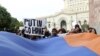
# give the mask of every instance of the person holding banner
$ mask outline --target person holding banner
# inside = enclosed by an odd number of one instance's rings
[[[44,34],[43,38],[49,38],[51,35],[49,31],[45,31]]]

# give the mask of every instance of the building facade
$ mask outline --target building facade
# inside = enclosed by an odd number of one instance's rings
[[[47,21],[47,28],[51,31],[52,28],[58,28],[56,29],[65,28],[67,30],[71,30],[72,27],[73,29],[74,24],[78,23],[80,21],[83,25],[84,20],[90,21],[89,20],[89,1],[87,0],[64,0],[64,8],[61,12],[57,13],[53,14],[55,15],[49,15],[51,16],[44,17]]]
[[[91,27],[94,27],[97,31],[98,34],[100,34],[100,0],[90,0],[90,4],[89,2],[90,8],[89,6],[90,10],[89,9],[90,21],[89,19],[90,22],[89,23]]]

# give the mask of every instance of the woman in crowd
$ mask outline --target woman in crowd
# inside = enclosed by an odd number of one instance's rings
[[[82,33],[82,31],[79,25],[77,23],[75,26],[75,30],[74,28],[73,30],[69,32],[69,34],[72,33]]]

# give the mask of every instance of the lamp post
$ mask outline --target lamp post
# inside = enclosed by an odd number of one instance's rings
[[[71,20],[71,28],[73,28],[73,20]]]
[[[52,27],[51,26],[51,24],[50,26],[51,22],[48,22],[48,28]]]
[[[77,11],[76,13],[76,23],[78,18],[77,15]]]
[[[56,24],[54,18],[53,19],[53,26],[55,29]]]

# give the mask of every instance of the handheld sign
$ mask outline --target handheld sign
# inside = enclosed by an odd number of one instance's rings
[[[46,25],[45,20],[33,19],[24,19],[24,24],[25,34],[29,35],[33,35],[42,36],[43,34],[43,30]]]

